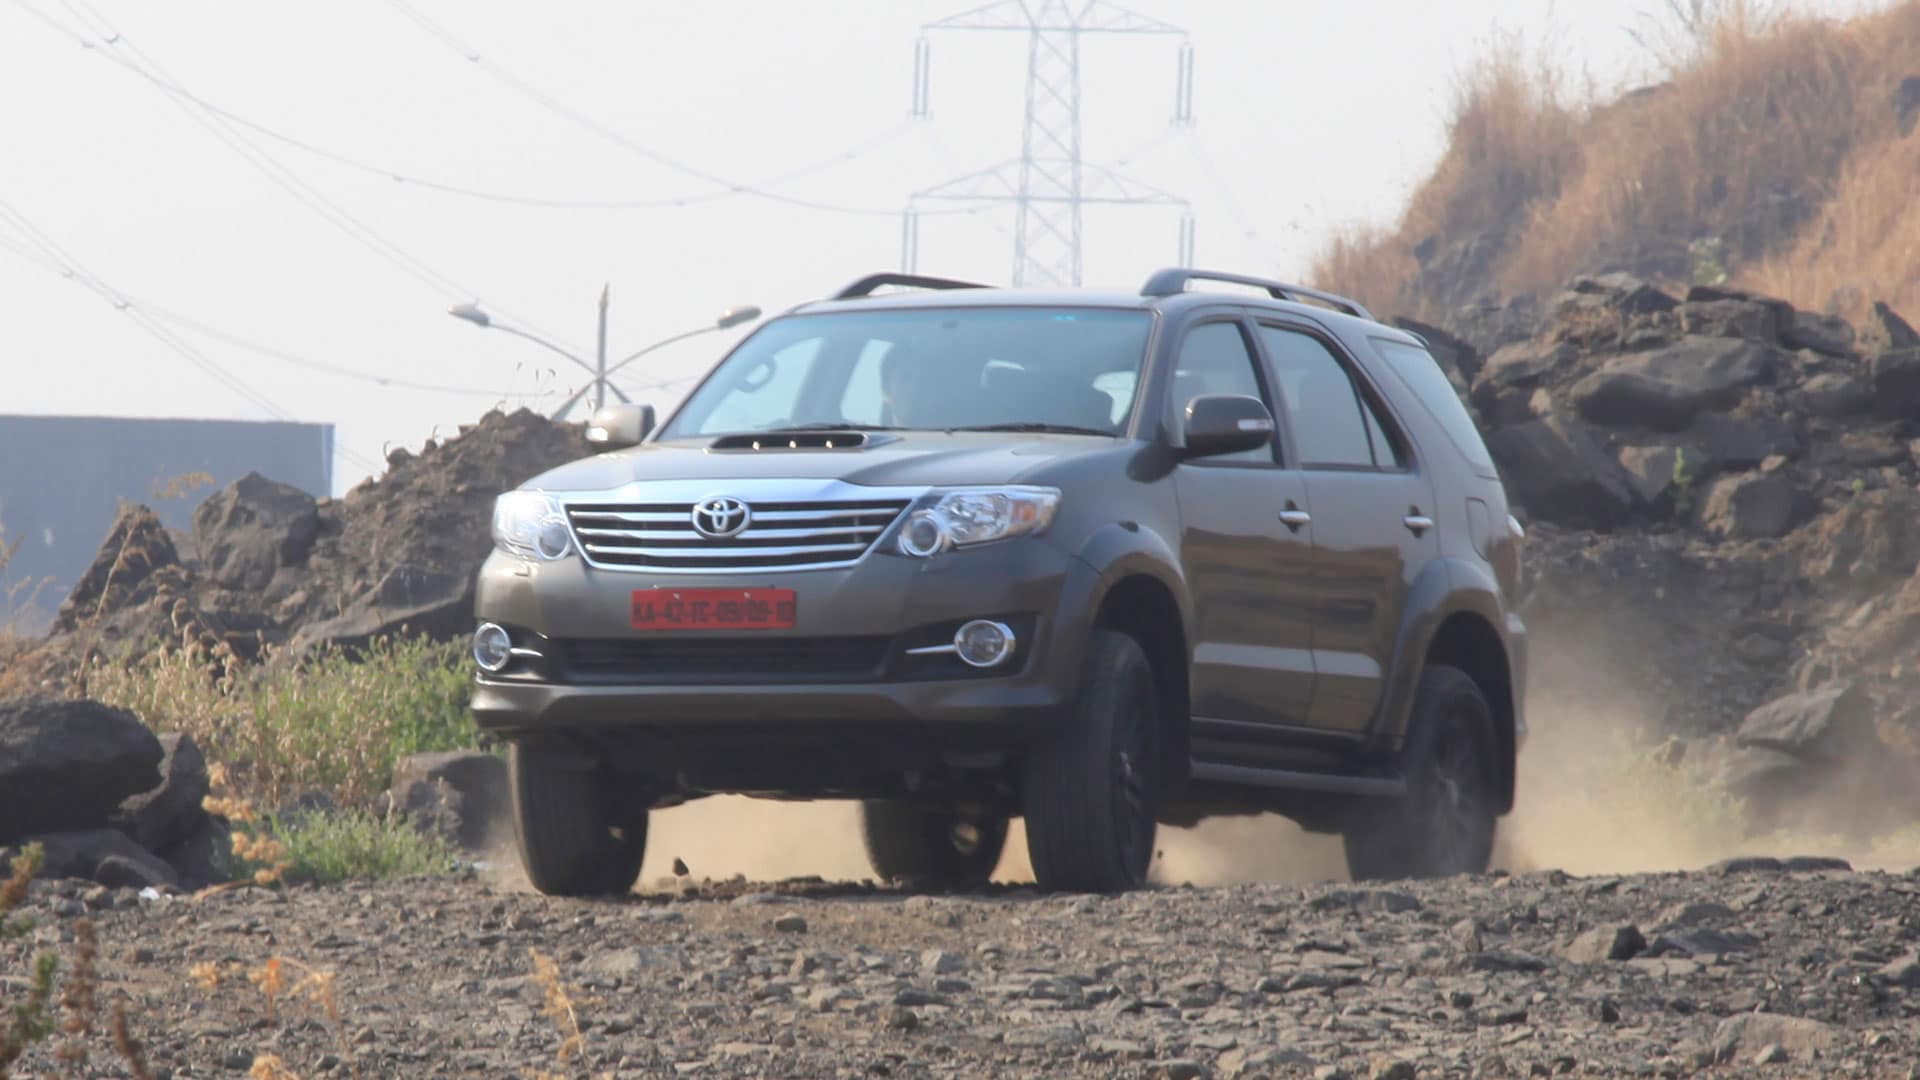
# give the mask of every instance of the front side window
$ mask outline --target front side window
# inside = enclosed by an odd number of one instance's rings
[[[1348,370],[1323,342],[1309,334],[1276,326],[1262,325],[1259,332],[1278,395],[1283,399],[1286,416],[1302,466],[1396,468],[1404,462],[1372,406],[1366,400]]]
[[[790,316],[771,322],[740,345],[689,398],[661,435],[665,439],[803,429],[978,430],[1045,430],[1102,435],[1118,434],[1131,412],[1152,316],[1146,311],[1091,308],[957,307],[852,311]]]
[[[1171,384],[1174,407],[1183,419],[1188,405],[1196,397],[1210,395],[1239,395],[1260,399],[1262,395],[1251,352],[1239,325],[1230,321],[1200,324],[1189,331],[1181,347]],[[1256,447],[1244,451],[1207,458],[1206,462],[1235,461],[1273,463],[1274,455],[1271,447]]]

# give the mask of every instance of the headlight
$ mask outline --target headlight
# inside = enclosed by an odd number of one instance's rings
[[[573,544],[562,508],[557,501],[542,493],[531,491],[512,491],[500,495],[496,501],[492,521],[492,538],[497,548],[506,553],[522,557],[549,561],[564,558],[572,552]]]
[[[896,545],[902,554],[925,559],[951,547],[964,547],[1043,531],[1051,523],[1061,494],[1057,488],[1027,487],[954,489],[930,495],[908,514],[897,535]]]

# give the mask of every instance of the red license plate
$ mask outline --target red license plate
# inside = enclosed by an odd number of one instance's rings
[[[796,599],[794,590],[767,588],[734,589],[722,588],[690,589],[662,589],[634,590],[631,600],[631,624],[635,630],[760,630],[793,628],[796,620]]]

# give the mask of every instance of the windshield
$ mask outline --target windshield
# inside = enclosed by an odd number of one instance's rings
[[[1146,311],[1085,308],[965,307],[934,309],[892,309],[791,316],[770,322],[733,352],[690,397],[660,437],[670,439],[810,428],[1055,430],[1107,435],[1117,434],[1131,410],[1152,316]]]

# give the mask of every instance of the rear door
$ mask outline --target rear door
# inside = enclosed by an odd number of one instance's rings
[[[1383,693],[1400,620],[1415,574],[1440,553],[1431,482],[1411,453],[1411,444],[1383,398],[1334,340],[1313,326],[1263,319],[1256,330],[1265,370],[1284,404],[1281,425],[1306,483],[1312,514],[1311,648],[1316,675],[1308,726],[1334,732],[1367,733]]]
[[[1310,576],[1312,530],[1307,518],[1307,482],[1300,472],[1283,466],[1277,443],[1236,454],[1188,460],[1176,466],[1175,482],[1182,520],[1182,560],[1195,610],[1192,692],[1196,754],[1204,754],[1203,743],[1256,737],[1280,725],[1304,725],[1313,696],[1314,675],[1308,610],[1302,603],[1301,583]],[[1170,383],[1170,422],[1183,431],[1186,405],[1195,397],[1207,394],[1242,394],[1257,397],[1276,408],[1259,370],[1245,324],[1227,314],[1191,325],[1179,346]]]

